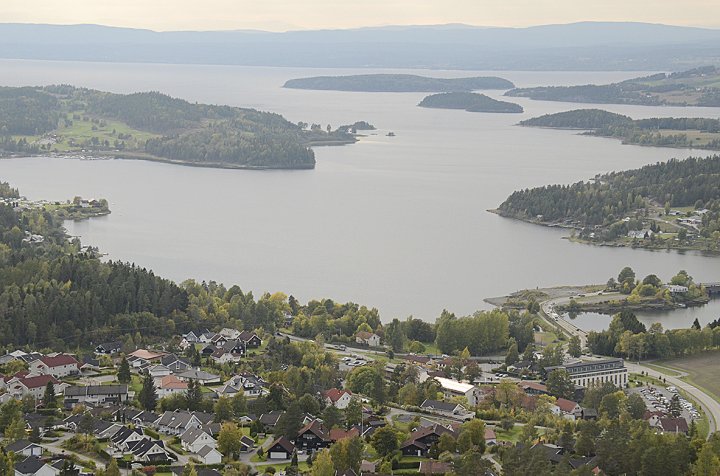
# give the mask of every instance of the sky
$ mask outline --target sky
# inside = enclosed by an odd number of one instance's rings
[[[720,28],[720,0],[351,0],[90,0],[0,0],[0,22],[71,24],[87,23],[158,30],[217,30],[254,29],[276,31],[307,29],[340,29],[373,26],[461,23],[479,26],[525,27],[533,25],[567,23],[582,21],[631,21]]]

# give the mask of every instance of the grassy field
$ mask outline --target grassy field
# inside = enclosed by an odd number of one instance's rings
[[[710,351],[686,357],[655,362],[657,365],[687,372],[688,376],[683,379],[703,389],[717,400],[720,401],[720,351]]]
[[[666,375],[675,377],[680,375],[680,373],[674,370],[667,368],[663,366],[649,363],[643,363],[643,365],[659,372]]]

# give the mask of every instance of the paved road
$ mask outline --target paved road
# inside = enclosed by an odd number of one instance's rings
[[[659,373],[658,371],[643,365],[626,361],[625,364],[630,372],[639,373],[643,371],[647,372],[650,376],[665,380],[668,384],[672,384],[679,389],[682,389],[696,401],[699,403],[708,418],[710,430],[710,434],[718,430],[718,425],[720,422],[720,403],[700,389],[678,378],[687,375],[685,372],[676,371],[681,374],[678,376],[671,376]]]

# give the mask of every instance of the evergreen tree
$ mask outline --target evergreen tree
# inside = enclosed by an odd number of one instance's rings
[[[118,381],[122,384],[129,384],[131,381],[131,373],[129,363],[124,355],[120,364],[117,376]]]
[[[139,402],[143,409],[150,411],[154,411],[157,406],[157,394],[152,376],[147,372],[146,372],[143,379],[142,387],[138,395]]]
[[[52,381],[48,381],[45,390],[43,400],[44,407],[49,409],[56,407],[56,400],[55,389],[54,385]]]
[[[201,406],[203,398],[202,391],[199,384],[194,380],[190,380],[186,394],[187,407],[189,411],[198,411]]]

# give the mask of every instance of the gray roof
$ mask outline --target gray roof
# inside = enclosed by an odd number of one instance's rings
[[[427,399],[421,404],[421,408],[430,408],[442,411],[452,412],[458,407],[458,403],[453,403],[441,401]]]
[[[24,460],[16,464],[15,467],[16,472],[23,474],[34,474],[38,472],[45,464],[45,463],[36,456],[29,456]]]
[[[210,380],[219,379],[219,376],[202,370],[191,369],[186,371],[179,374],[178,375],[179,378],[183,378],[195,380]]]
[[[210,434],[201,428],[190,428],[182,434],[180,438],[183,442],[191,444],[201,437],[205,434],[212,437]]]
[[[117,385],[102,385],[80,386],[73,386],[65,388],[64,395],[68,397],[104,395],[109,395],[128,394],[128,385],[124,384],[119,384]]]
[[[5,446],[5,451],[17,453],[25,449],[30,446],[35,446],[40,447],[34,443],[33,443],[26,439],[21,439],[16,441]]]
[[[198,451],[198,454],[203,457],[207,457],[206,456],[213,451],[218,451],[214,448],[206,445]]]

